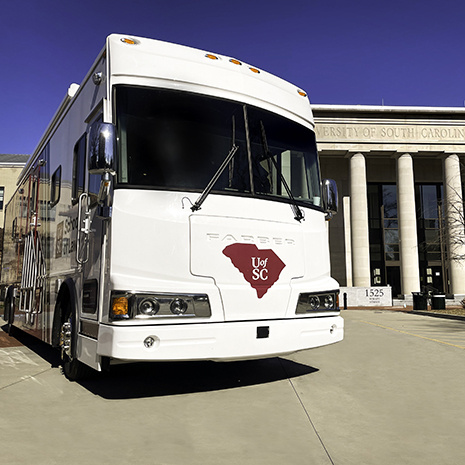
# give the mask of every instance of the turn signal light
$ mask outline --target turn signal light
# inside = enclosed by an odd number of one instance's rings
[[[112,303],[112,307],[111,311],[114,318],[124,318],[130,316],[128,315],[129,309],[129,305],[127,297],[118,297],[113,299]]]

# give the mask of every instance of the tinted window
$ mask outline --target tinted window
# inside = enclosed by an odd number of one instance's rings
[[[61,192],[61,166],[59,166],[53,174],[51,180],[50,206],[52,207],[56,205],[59,201]]]
[[[119,151],[118,184],[165,189],[202,191],[219,168],[234,144],[238,147],[236,154],[214,186],[213,190],[241,194],[285,198],[289,197],[281,180],[285,179],[296,199],[320,206],[320,189],[316,145],[313,131],[299,124],[273,113],[236,102],[182,92],[142,88],[118,87],[117,92],[117,110],[120,147]]]
[[[72,197],[73,203],[77,203],[79,196],[83,193],[84,189],[85,175],[85,167],[86,145],[86,134],[84,134],[75,145],[74,149],[73,166],[72,191]]]

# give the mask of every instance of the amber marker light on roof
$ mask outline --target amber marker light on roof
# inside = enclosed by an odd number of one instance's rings
[[[130,45],[134,45],[138,44],[138,41],[135,40],[130,38],[121,38],[121,40],[122,42]]]
[[[238,65],[242,65],[242,64],[239,60],[235,59],[230,59],[229,61],[234,64]]]
[[[307,97],[307,95],[304,91],[300,90],[297,90],[298,94],[304,97]]]
[[[205,56],[210,59],[214,60],[218,60],[218,57],[212,54],[207,53]]]
[[[258,74],[261,72],[257,69],[252,67],[248,68],[253,72],[257,74]]]

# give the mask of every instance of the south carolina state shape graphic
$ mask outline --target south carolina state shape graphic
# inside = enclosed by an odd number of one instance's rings
[[[258,249],[255,244],[248,244],[236,243],[228,246],[223,250],[223,254],[229,258],[234,266],[238,269],[248,283],[256,290],[258,298],[262,298],[275,283],[279,278],[280,274],[286,265],[282,261],[272,249]]]

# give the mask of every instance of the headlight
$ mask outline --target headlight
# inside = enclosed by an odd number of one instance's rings
[[[326,309],[333,309],[334,307],[334,296],[330,294],[324,296],[323,304]]]
[[[110,319],[117,320],[132,318],[140,319],[157,318],[207,317],[211,317],[211,311],[208,296],[203,294],[152,294],[112,291]]]
[[[160,308],[160,305],[156,299],[148,298],[141,300],[138,306],[138,312],[143,315],[149,316],[153,316],[156,315]]]
[[[318,293],[317,294],[311,293],[303,293],[299,295],[299,297],[296,310],[296,314],[304,314],[316,312],[339,311],[338,300],[338,291],[328,291],[330,292]]]
[[[309,305],[312,310],[316,310],[320,308],[320,301],[319,296],[314,295],[310,295],[307,300]]]
[[[172,301],[170,305],[170,309],[173,314],[178,315],[184,314],[187,312],[188,308],[188,303],[182,299],[181,298],[177,298]]]

